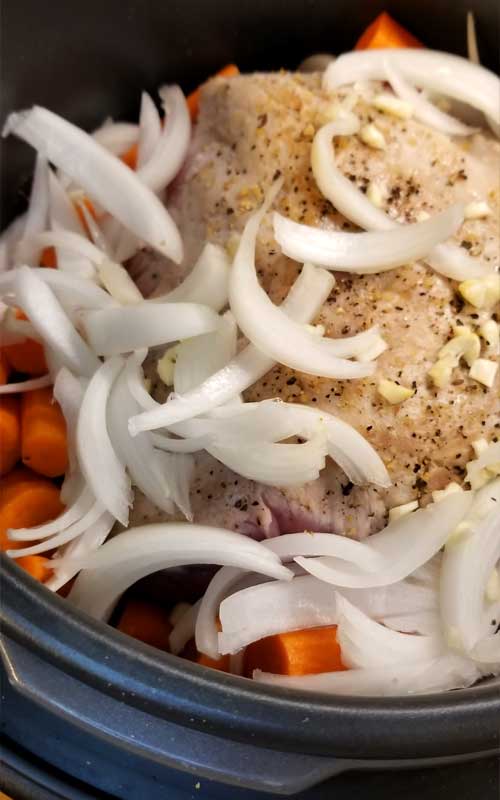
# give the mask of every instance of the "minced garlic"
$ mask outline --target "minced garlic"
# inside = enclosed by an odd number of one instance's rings
[[[397,97],[388,93],[379,93],[373,99],[372,104],[377,110],[401,119],[409,119],[413,113],[413,106],[409,103],[400,99]]]
[[[380,395],[391,404],[399,404],[410,398],[415,394],[415,390],[402,386],[391,380],[385,379],[381,379],[378,384],[377,389]]]
[[[489,446],[487,440],[482,438],[472,442],[472,447],[474,451],[476,458],[479,458],[480,455],[487,450]]]
[[[365,125],[360,129],[359,134],[360,138],[364,144],[374,149],[385,149],[386,143],[384,136],[378,127],[374,123],[370,123]]]
[[[418,509],[419,508],[419,504],[417,500],[414,500],[402,505],[394,507],[389,510],[389,522],[392,522]]]
[[[470,203],[465,207],[464,212],[464,218],[467,220],[471,220],[482,219],[488,217],[492,213],[491,209],[487,203],[483,201],[475,201]]]
[[[464,492],[461,486],[455,482],[451,482],[442,490],[437,490],[432,492],[432,498],[434,502],[438,502],[453,494]]]
[[[455,329],[456,335],[445,344],[438,354],[438,360],[429,371],[428,374],[436,387],[443,388],[448,385],[451,380],[453,371],[459,364],[461,358],[464,358],[469,367],[478,359],[480,352],[480,341],[478,336],[472,332],[468,326],[457,326]]]
[[[369,185],[366,194],[366,196],[373,205],[378,208],[383,208],[385,203],[386,195],[386,187],[379,183],[372,181]]]
[[[482,358],[478,358],[473,363],[469,371],[469,376],[475,380],[489,388],[491,388],[495,380],[496,373],[498,369],[498,365],[496,362]]]
[[[486,344],[488,353],[492,355],[496,355],[500,354],[500,325],[492,319],[490,319],[483,323],[479,328],[479,334],[484,340]]]
[[[463,298],[474,307],[482,309],[487,309],[491,308],[500,301],[500,276],[497,272],[478,279],[470,279],[460,283],[458,289]]]
[[[179,345],[175,345],[166,349],[162,357],[157,362],[157,372],[160,378],[166,386],[173,386],[175,365],[177,357]]]

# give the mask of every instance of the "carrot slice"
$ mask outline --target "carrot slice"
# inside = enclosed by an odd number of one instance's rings
[[[135,170],[137,166],[138,150],[138,146],[136,142],[124,153],[120,157],[121,159],[130,169]]]
[[[43,583],[50,577],[52,571],[49,566],[49,559],[38,555],[33,555],[29,556],[26,556],[16,559],[16,563],[30,574],[35,579]]]
[[[186,99],[192,121],[194,122],[198,116],[201,87],[200,86],[188,95]],[[229,78],[240,74],[238,67],[233,64],[229,64],[216,73],[216,77],[224,77]]]
[[[168,612],[160,606],[143,600],[128,599],[117,626],[118,630],[132,637],[164,651],[169,651],[169,637],[172,627],[169,621]]]
[[[21,408],[22,442],[21,454],[23,463],[37,472],[48,477],[57,477],[64,473],[68,464],[66,423],[58,403],[54,401],[51,387],[48,387],[24,393],[22,397]]]
[[[252,676],[254,669],[258,669],[280,675],[301,675],[344,670],[345,668],[341,660],[341,653],[336,636],[337,626],[329,626],[320,628],[308,629],[274,635],[253,643],[247,647],[244,660],[244,674],[248,677]]]
[[[8,382],[10,371],[10,366],[7,358],[2,348],[0,348],[0,385],[4,385]]]
[[[40,343],[31,339],[27,339],[15,344],[4,346],[4,354],[13,370],[19,372],[26,373],[33,376],[38,376],[47,373],[47,366],[44,353],[44,349]],[[22,320],[28,320],[26,314],[20,309],[16,309],[15,314],[16,318]]]
[[[21,430],[20,401],[18,395],[5,395],[0,398],[0,477],[9,472],[20,458],[21,452]]]
[[[225,672],[230,672],[230,659],[229,655],[225,655],[216,660],[209,657],[204,654],[199,654],[196,660],[198,664],[217,670]]]
[[[41,477],[22,467],[12,470],[0,483],[0,549],[5,550],[26,545],[24,542],[15,542],[7,539],[6,531],[10,528],[27,528],[42,524],[57,517],[64,508],[60,500],[60,492],[58,487],[47,479]]]
[[[355,45],[355,50],[370,49],[393,48],[422,48],[424,45],[391,17],[387,12],[382,12],[368,27]]]
[[[57,268],[57,258],[56,251],[54,247],[47,247],[42,250],[40,258],[40,266],[48,268]]]

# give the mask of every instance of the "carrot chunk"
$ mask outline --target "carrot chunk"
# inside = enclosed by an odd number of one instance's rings
[[[16,563],[25,570],[35,579],[43,583],[50,577],[52,571],[49,566],[50,560],[40,555],[33,555],[29,556],[26,556],[16,559]]]
[[[136,142],[124,153],[120,157],[121,159],[130,169],[135,170],[137,166],[138,150],[138,146]]]
[[[68,464],[66,423],[58,403],[54,401],[51,387],[23,393],[21,404],[22,445],[21,450],[22,461],[27,466],[39,473],[48,477],[56,477],[64,473]]]
[[[54,247],[47,247],[42,250],[40,258],[40,266],[48,268],[57,268],[57,258],[56,251]]]
[[[397,48],[420,48],[425,46],[391,17],[388,13],[382,12],[368,27],[355,45],[355,50],[370,49]]]
[[[16,547],[25,546],[25,542],[16,542],[8,540],[6,532],[9,528],[27,528],[42,524],[56,517],[65,509],[60,500],[60,492],[58,487],[50,481],[22,467],[18,467],[11,471],[0,483],[0,550],[12,549]]]
[[[186,99],[193,123],[198,117],[201,86],[200,86],[188,95]],[[228,64],[218,72],[217,71],[216,77],[232,77],[240,74],[237,66],[233,64]]]
[[[126,604],[117,626],[118,630],[132,637],[152,646],[165,651],[169,651],[169,636],[172,628],[169,619],[169,613],[160,606],[143,600],[129,599]]]
[[[251,644],[246,649],[244,661],[244,673],[247,677],[251,677],[255,669],[282,675],[302,675],[343,670],[340,648],[336,637],[337,625],[319,628],[309,629],[273,635]]]
[[[222,656],[218,659],[213,659],[208,656],[204,654],[199,654],[196,660],[198,664],[217,670],[225,672],[230,672],[230,659],[229,655]]]
[[[5,395],[0,398],[0,477],[9,472],[20,458],[21,454],[21,426],[20,401],[18,395]]]

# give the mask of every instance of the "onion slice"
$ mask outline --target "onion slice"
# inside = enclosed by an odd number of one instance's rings
[[[37,156],[25,226],[22,238],[32,236],[43,231],[47,227],[49,206],[49,169],[47,160],[43,155],[39,154]]]
[[[114,157],[85,132],[48,110],[35,105],[31,110],[10,114],[4,129],[4,136],[13,133],[42,153],[81,187],[104,208],[137,236],[177,263],[182,262],[183,248],[178,229],[159,199],[144,184],[137,175],[118,159]]]
[[[193,516],[190,500],[190,488],[195,466],[193,455],[182,453],[157,452],[156,456],[162,476],[168,487],[169,495],[174,503],[180,510],[188,521],[192,522]]]
[[[79,475],[76,479],[79,485],[81,481],[76,452],[76,433],[78,418],[86,387],[83,381],[75,377],[68,369],[63,367],[57,374],[54,382],[53,391],[53,396],[60,406],[66,422],[67,438],[68,445],[69,473],[73,476]]]
[[[472,492],[462,492],[420,509],[393,522],[380,532],[371,536],[367,545],[384,559],[384,566],[372,572],[365,571],[354,563],[343,563],[337,558],[307,558],[299,557],[294,560],[307,572],[327,582],[341,587],[362,588],[389,585],[403,579],[412,573],[436,554],[466,515],[472,503]]]
[[[326,91],[333,91],[341,86],[367,80],[385,80],[385,62],[399,72],[414,85],[463,102],[482,112],[496,124],[500,124],[500,81],[494,73],[461,57],[442,52],[424,49],[374,49],[343,54],[328,66],[323,77],[323,85]]]
[[[82,308],[98,308],[115,304],[113,300],[108,293],[91,281],[75,275],[71,275],[58,270],[42,268],[30,268],[30,273],[50,287],[66,311],[72,311],[75,307]],[[10,294],[15,298],[15,282],[17,273],[20,268],[16,268],[0,275],[0,292],[4,295]]]
[[[91,376],[99,366],[100,362],[78,333],[63,309],[51,288],[31,269],[27,267],[21,267],[16,272],[14,284],[17,301],[29,318],[32,325],[45,343],[63,364],[76,373],[85,376]]]
[[[187,644],[195,636],[195,628],[201,601],[200,599],[186,611],[176,623],[170,633],[169,640],[170,651],[175,655],[179,654]],[[218,657],[216,653],[216,658]]]
[[[374,366],[369,363],[352,362],[337,356],[336,341],[317,337],[292,320],[278,307],[274,305],[259,283],[255,267],[255,251],[258,229],[266,212],[281,188],[279,181],[269,192],[266,200],[260,210],[250,217],[244,229],[232,267],[229,284],[230,307],[239,327],[251,342],[265,354],[282,364],[312,375],[342,379],[366,377],[374,372]],[[343,351],[349,355],[349,338],[341,341]]]
[[[106,122],[92,133],[92,137],[96,142],[116,156],[120,156],[130,149],[138,140],[139,134],[139,127],[135,124],[119,122],[120,123]]]
[[[500,559],[500,478],[488,484],[477,492],[473,506],[456,536],[451,538],[446,544],[442,562],[440,587],[441,599],[440,605],[444,631],[450,646],[469,655],[475,646],[490,630],[490,615],[486,613],[485,593],[487,583],[492,571]]]
[[[138,166],[137,175],[143,184],[156,193],[166,188],[179,171],[185,159],[189,145],[191,133],[191,120],[185,97],[179,86],[167,86],[159,89],[159,93],[165,113],[165,120],[162,131],[150,156],[142,166]]]
[[[477,129],[467,125],[442,111],[422,94],[408,84],[398,72],[390,63],[386,61],[385,66],[386,78],[397,96],[412,105],[415,117],[423,123],[445,134],[452,136],[467,136],[473,134]]]
[[[142,303],[138,305],[109,308],[86,312],[83,316],[83,324],[89,343],[96,353],[107,356],[130,352],[141,348],[159,345],[210,332],[218,327],[218,317],[211,308],[193,303],[157,304]]]
[[[26,547],[7,550],[7,555],[13,558],[35,555],[49,551],[68,543],[82,534],[102,516],[103,512],[102,506],[97,500],[92,505],[81,518],[77,520],[70,526],[50,537],[36,544]]]
[[[81,490],[76,499],[59,517],[44,524],[30,528],[9,529],[8,536],[11,541],[31,541],[45,539],[61,532],[80,520],[89,510],[96,501],[90,490],[81,483]]]
[[[275,362],[250,344],[224,368],[210,377],[202,384],[184,395],[168,401],[163,404],[157,404],[150,398],[143,407],[149,409],[129,421],[131,435],[135,435],[141,431],[155,429],[174,424],[206,412],[231,400],[273,368]],[[327,272],[306,264],[282,305],[282,309],[292,318],[304,324],[310,322],[316,315],[328,296],[334,283],[333,277]]]
[[[23,381],[5,384],[0,386],[0,395],[4,395],[20,393],[37,390],[51,385],[53,381],[52,377],[48,374],[43,376]]]
[[[458,230],[464,219],[463,206],[457,204],[423,222],[403,226],[390,231],[354,233],[325,230],[292,221],[275,212],[274,217],[274,229],[275,237],[284,254],[298,261],[311,261],[320,266],[341,271],[354,272],[358,274],[372,274],[385,271],[425,257],[434,246],[446,240]]]
[[[277,557],[261,545],[245,536],[221,529],[184,523],[166,524],[154,524],[130,529],[110,540],[94,554],[74,563],[82,570],[68,598],[75,605],[98,619],[107,619],[118,599],[128,586],[150,573],[170,567],[193,564],[217,564],[237,567],[284,580],[293,574],[281,565]]]
[[[125,466],[116,453],[111,442],[107,425],[107,414],[108,400],[114,382],[124,365],[122,358],[113,358],[104,363],[95,373],[88,386],[83,399],[78,419],[76,438],[78,458],[85,479],[97,500],[120,522],[125,526],[128,522],[129,508],[132,502],[130,481],[126,474]]]
[[[228,257],[224,249],[217,245],[207,243],[203,249],[194,267],[182,283],[170,292],[150,299],[150,303],[167,302],[192,302],[207,305],[219,313],[228,303],[228,286],[230,266]]]
[[[104,512],[97,521],[82,534],[65,545],[57,551],[58,564],[50,561],[50,565],[53,569],[53,576],[44,584],[53,591],[57,591],[77,574],[78,568],[74,566],[78,559],[88,555],[98,549],[106,539],[115,524],[115,520],[112,514]]]
[[[147,92],[143,92],[141,98],[141,103],[139,119],[139,133],[137,159],[137,167],[140,168],[149,160],[160,138],[162,130],[160,116],[155,104],[150,96]]]
[[[467,48],[468,58],[471,63],[478,65],[480,65],[480,60],[478,47],[474,12],[468,10],[467,15],[466,31],[467,29]]]
[[[236,354],[237,334],[237,329],[232,315],[229,313],[219,320],[218,328],[211,333],[186,339],[177,347],[174,374],[174,388],[176,393],[181,395],[196,387],[209,377],[227,365]]]

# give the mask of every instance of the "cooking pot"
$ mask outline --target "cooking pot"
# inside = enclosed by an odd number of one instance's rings
[[[19,796],[44,798],[42,785],[52,786],[53,796],[96,797],[102,792],[122,798],[248,798],[291,794],[306,790],[347,770],[429,766],[487,757],[494,770],[500,747],[500,682],[496,680],[462,691],[440,695],[394,698],[347,698],[273,688],[209,670],[141,644],[71,608],[2,556],[2,721],[9,775],[31,770],[37,789],[19,791]],[[384,8],[431,47],[465,54],[465,11],[475,11],[482,61],[495,70],[499,37],[497,8],[490,0],[407,0],[403,3],[341,0],[257,0],[235,4],[227,0],[162,0],[118,0],[38,3],[25,0],[3,0],[1,121],[9,111],[36,103],[46,105],[84,127],[94,128],[107,116],[136,119],[141,89],[153,90],[164,81],[178,81],[188,91],[227,62],[236,62],[243,71],[294,67],[310,52],[349,50],[362,29]],[[2,145],[2,226],[22,209],[33,164],[28,148],[11,139]],[[71,776],[71,789],[55,794],[57,769]],[[334,777],[323,794],[319,788],[302,796],[331,797],[340,779]],[[486,797],[474,771],[477,796]],[[391,781],[386,782],[384,796],[390,796]],[[403,791],[411,797],[411,784]]]

